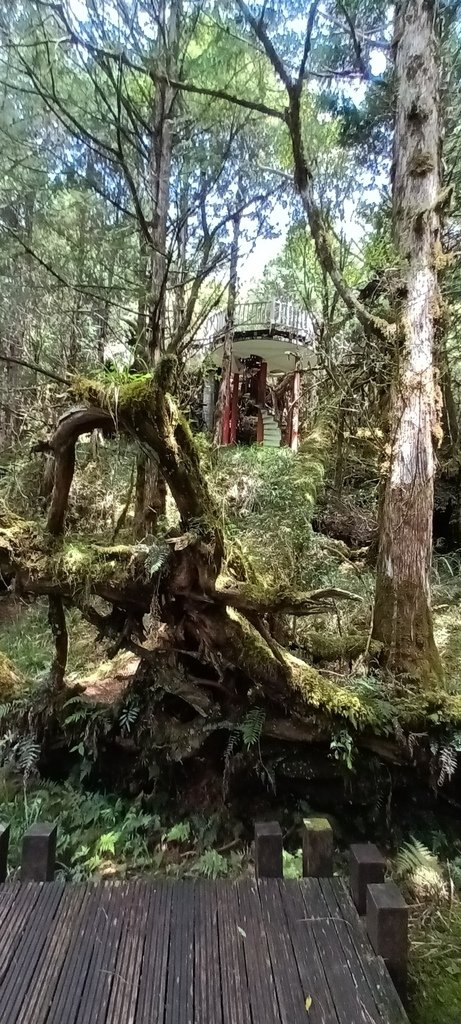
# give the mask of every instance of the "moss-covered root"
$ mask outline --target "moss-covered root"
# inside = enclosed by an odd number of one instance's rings
[[[372,656],[378,655],[381,650],[381,644],[377,641],[371,640],[368,632],[352,632],[341,636],[311,631],[306,638],[303,638],[303,643],[314,663],[327,663],[341,660],[354,661],[366,652]]]

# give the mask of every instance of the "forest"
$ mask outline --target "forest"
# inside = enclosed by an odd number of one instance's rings
[[[286,874],[299,872],[298,825],[310,811],[326,814],[333,824],[338,872],[349,841],[379,840],[412,905],[411,1018],[415,1024],[458,1024],[461,1017],[461,342],[461,5],[458,0],[265,0],[7,0],[0,14],[0,817],[11,822],[16,844],[26,821],[60,820],[58,856],[63,877],[77,879],[152,873],[216,877],[251,872],[251,828],[256,815],[279,817],[287,837]]]

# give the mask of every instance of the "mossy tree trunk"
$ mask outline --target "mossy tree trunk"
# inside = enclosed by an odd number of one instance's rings
[[[395,243],[400,256],[405,296],[403,300],[389,413],[390,449],[388,473],[382,503],[373,636],[383,643],[386,664],[392,672],[409,674],[430,685],[441,676],[441,664],[434,640],[430,602],[430,578],[435,465],[435,448],[440,439],[439,410],[440,403],[434,363],[434,336],[439,310],[437,259],[440,249],[440,226],[437,206],[440,186],[439,68],[438,64],[437,9],[435,0],[404,0],[397,6],[395,30],[395,75],[396,109],[394,148],[393,213]]]

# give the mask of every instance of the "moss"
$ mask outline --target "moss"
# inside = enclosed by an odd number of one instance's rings
[[[335,718],[346,719],[353,728],[360,729],[376,724],[378,716],[371,700],[359,690],[354,690],[353,686],[341,685],[334,681],[321,675],[316,670],[290,654],[288,660],[291,667],[293,688],[305,705],[320,712],[329,719],[332,725]]]
[[[118,412],[122,413],[132,408],[146,405],[152,397],[154,378],[152,374],[131,374],[127,371],[119,374],[90,378],[82,376],[77,376],[72,380],[71,392],[75,398],[100,407],[107,410],[116,418]]]
[[[23,692],[25,684],[23,678],[10,660],[0,651],[0,702],[9,702],[18,696]]]
[[[341,659],[350,660],[355,660],[367,650],[370,655],[376,655],[380,653],[382,645],[377,641],[369,641],[369,632],[350,632],[342,636],[312,631],[302,640],[314,662],[333,662]]]
[[[282,678],[286,683],[289,678],[289,670],[279,660],[258,631],[246,618],[233,609],[228,609],[228,614],[234,626],[232,633],[233,650],[228,650],[228,655],[250,679],[256,682],[267,680],[269,693],[271,683],[278,684]]]
[[[0,567],[18,572],[32,581],[47,580],[56,581],[76,594],[82,591],[88,591],[96,584],[106,584],[114,588],[125,588],[130,581],[148,582],[145,570],[146,548],[134,545],[92,543],[83,537],[71,535],[61,539],[52,538],[44,532],[42,525],[22,521],[7,529],[0,529]]]
[[[408,173],[418,177],[423,176],[432,172],[435,166],[433,154],[429,151],[422,151],[418,152],[415,152],[408,165]]]
[[[330,823],[327,818],[323,817],[310,817],[303,820],[303,825],[307,828],[309,832],[315,831],[322,832],[329,831],[331,828]]]
[[[90,544],[82,538],[71,538],[65,540],[61,549],[56,554],[53,569],[56,575],[74,591],[84,588],[91,588],[92,584],[106,582],[115,588],[126,584],[127,576],[136,576],[136,548],[132,546],[117,545],[109,546]],[[138,560],[137,572],[142,577],[142,568]],[[143,552],[142,565],[145,553]]]

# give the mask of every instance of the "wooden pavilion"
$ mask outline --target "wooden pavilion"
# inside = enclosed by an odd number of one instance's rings
[[[316,361],[313,324],[309,313],[290,302],[278,300],[237,303],[234,316],[230,397],[224,414],[223,433],[223,444],[248,443],[256,442],[268,447],[290,446],[295,451],[298,445],[300,386],[301,373],[314,365]],[[215,368],[221,368],[226,334],[226,311],[217,311],[208,318],[205,327],[205,343],[211,365],[205,381],[203,404],[203,418],[208,429],[212,430],[218,383]]]

